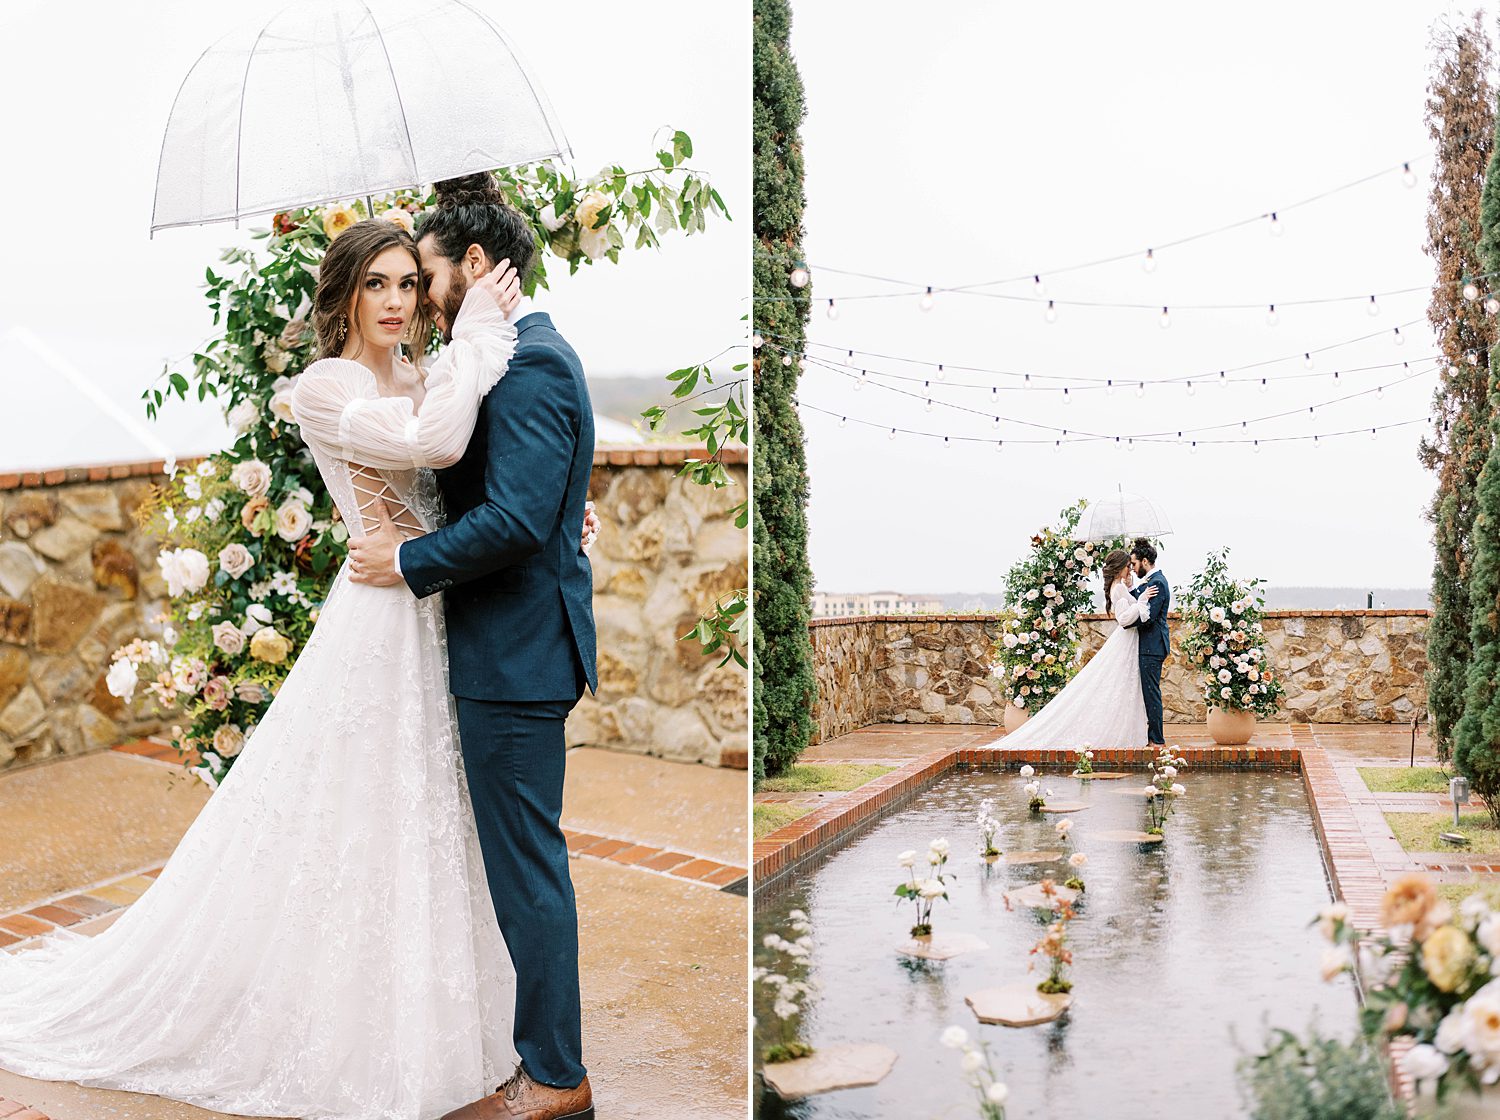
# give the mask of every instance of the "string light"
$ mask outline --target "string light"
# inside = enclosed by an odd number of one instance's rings
[[[1379,307],[1374,294],[1369,296],[1367,308],[1367,312],[1371,317],[1379,315]]]
[[[789,368],[792,364],[792,356],[789,354],[784,354],[782,358],[782,365]]]
[[[1114,392],[1114,384],[1112,379],[1108,379],[1106,383],[1106,395],[1113,396]]]
[[[1195,396],[1196,392],[1193,381],[1188,381],[1186,384],[1186,392],[1188,396]]]
[[[841,416],[839,422],[839,428],[843,429],[847,427],[847,416]]]
[[[927,286],[925,291],[919,300],[919,308],[923,311],[930,311],[935,303],[932,286]]]
[[[1276,326],[1279,320],[1274,303],[1269,305],[1266,320],[1268,326]]]
[[[1135,393],[1137,398],[1143,398],[1145,394],[1145,383],[1143,381],[1138,383]]]
[[[752,344],[754,348],[758,349],[762,347],[765,341],[762,335],[757,332],[752,337]]]
[[[1394,329],[1394,345],[1401,346],[1405,344],[1405,338],[1399,326]]]
[[[1472,280],[1468,280],[1463,284],[1462,293],[1465,299],[1471,302],[1477,300],[1479,296],[1479,288]]]
[[[1154,252],[1151,248],[1147,248],[1142,264],[1143,270],[1148,273],[1154,272],[1156,268],[1156,261],[1154,256]]]
[[[1417,175],[1412,171],[1409,161],[1402,164],[1403,175],[1402,178],[1404,185],[1409,188],[1415,187],[1417,182]]]
[[[1253,445],[1253,451],[1255,454],[1259,454],[1261,450],[1260,441],[1256,439]]]
[[[1492,315],[1500,313],[1500,300],[1492,295],[1486,298],[1484,302],[1484,307],[1486,312]]]
[[[1045,296],[1045,286],[1039,274],[1034,274],[1033,279],[1033,290],[1036,297],[1040,298]]]
[[[1161,314],[1159,318],[1159,325],[1163,330],[1169,328],[1171,324],[1170,315],[1168,307],[1163,306]]]
[[[1281,236],[1283,229],[1276,212],[1270,213],[1270,221],[1269,228],[1272,236]]]
[[[1268,383],[1266,378],[1262,378],[1260,384],[1259,389],[1260,393],[1265,394],[1268,388]]]
[[[890,430],[888,437],[889,441],[894,441],[896,439],[897,431],[893,426]]]
[[[946,375],[944,365],[940,363],[937,367],[936,374],[939,381],[945,380]]]
[[[789,279],[793,287],[800,289],[805,287],[810,282],[810,273],[804,263],[798,262],[791,271]]]
[[[930,413],[933,408],[933,402],[931,398],[927,398],[925,405],[925,411]]]
[[[1001,417],[997,415],[993,417],[992,427],[998,429],[1001,424]]]
[[[1306,370],[1313,370],[1315,363],[1310,352],[1305,352],[1303,356],[1303,365]]]
[[[1055,323],[1058,317],[1054,300],[1048,299],[1047,306],[1044,314],[1045,320],[1049,323]]]
[[[826,311],[827,318],[831,320],[837,320],[839,316],[839,312],[834,299],[829,298]]]
[[[1477,366],[1479,363],[1479,359],[1477,351],[1467,351],[1466,358],[1470,366]]]

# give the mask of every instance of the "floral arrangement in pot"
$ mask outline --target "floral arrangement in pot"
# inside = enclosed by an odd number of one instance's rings
[[[934,903],[939,899],[948,899],[946,882],[953,877],[943,873],[942,869],[948,859],[949,844],[945,838],[931,840],[927,855],[928,873],[924,878],[917,878],[915,871],[917,853],[911,849],[898,855],[898,864],[908,870],[909,880],[898,884],[894,893],[899,898],[912,901],[916,912],[916,920],[910,931],[913,938],[926,938],[932,935],[931,913]]]
[[[1094,773],[1094,752],[1090,743],[1076,751],[1075,767],[1072,776],[1086,779]]]
[[[1065,994],[1071,992],[1073,985],[1066,972],[1072,963],[1073,956],[1068,944],[1067,928],[1075,915],[1074,906],[1057,894],[1054,881],[1048,876],[1040,884],[1042,892],[1051,902],[1053,917],[1041,939],[1030,949],[1030,955],[1044,957],[1048,963],[1048,975],[1036,987],[1042,994]]]
[[[998,1080],[987,1044],[981,1041],[971,1040],[964,1028],[954,1025],[946,1028],[940,1036],[941,1044],[948,1048],[962,1051],[960,1066],[970,1085],[976,1092],[980,1116],[985,1120],[1005,1120],[1005,1104],[1009,1097],[1009,1090],[1005,1083]]]
[[[1152,772],[1152,781],[1143,791],[1148,809],[1150,823],[1146,831],[1152,835],[1163,835],[1165,821],[1175,810],[1175,799],[1187,793],[1186,787],[1176,781],[1182,767],[1186,767],[1186,759],[1176,755],[1173,748],[1164,747],[1149,765]]]
[[[1380,917],[1384,933],[1355,928],[1343,902],[1325,908],[1314,923],[1330,943],[1321,968],[1326,980],[1357,967],[1366,992],[1361,1016],[1366,1034],[1375,1037],[1410,1039],[1413,1044],[1401,1059],[1405,1069],[1426,1093],[1462,1107],[1484,1092],[1482,1115],[1500,1115],[1500,1100],[1484,1091],[1500,1082],[1500,915],[1480,896],[1470,896],[1454,912],[1426,875],[1408,874],[1394,881],[1382,899]]]
[[[1210,731],[1218,742],[1229,744],[1248,742],[1256,719],[1271,719],[1280,708],[1285,689],[1269,660],[1264,629],[1264,580],[1237,580],[1229,575],[1227,547],[1209,555],[1204,568],[1195,575],[1188,589],[1179,595],[1177,607],[1182,619],[1179,649],[1202,676],[1205,703],[1209,706]]]
[[[995,842],[1001,823],[993,816],[994,800],[988,798],[981,801],[977,815],[976,821],[981,837],[981,855],[988,860],[994,860],[1002,854]]]

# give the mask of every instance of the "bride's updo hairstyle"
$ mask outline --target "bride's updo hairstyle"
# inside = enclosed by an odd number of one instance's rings
[[[537,237],[527,218],[507,201],[490,172],[482,172],[437,182],[434,187],[437,204],[421,216],[416,228],[417,241],[432,235],[439,254],[454,265],[458,264],[471,244],[478,244],[493,265],[508,259],[523,281],[528,277],[537,255]]]
[[[397,246],[410,254],[420,278],[421,265],[415,239],[396,223],[382,218],[361,220],[345,230],[329,247],[320,265],[313,303],[313,324],[316,336],[318,358],[341,356],[349,332],[358,332],[357,321],[352,314],[367,273],[376,257],[388,249]],[[408,343],[413,361],[417,362],[433,330],[420,280],[415,311],[403,340]]]
[[[1130,554],[1118,549],[1110,552],[1105,558],[1102,569],[1106,607],[1108,608],[1110,600],[1110,593],[1114,584],[1121,576],[1130,563]]]

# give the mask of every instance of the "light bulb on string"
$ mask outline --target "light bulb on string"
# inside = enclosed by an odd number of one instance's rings
[[[830,298],[827,305],[826,313],[828,320],[837,320],[839,316],[839,311],[834,299]]]
[[[1277,325],[1279,318],[1274,304],[1269,304],[1266,319],[1267,326],[1273,326]]]
[[[928,286],[918,301],[919,307],[922,311],[931,311],[935,301],[932,287]]]
[[[841,416],[839,422],[838,426],[841,430],[847,427],[847,417]]]
[[[1143,398],[1145,394],[1145,386],[1143,381],[1138,383],[1135,392],[1135,396],[1138,398]]]
[[[1491,294],[1484,300],[1484,308],[1487,313],[1492,315],[1500,313],[1500,300]]]
[[[1471,280],[1467,280],[1462,287],[1462,293],[1465,299],[1471,302],[1479,298],[1479,290],[1477,285]]]
[[[1367,314],[1373,317],[1379,315],[1379,307],[1375,296],[1371,295],[1366,306]]]
[[[997,453],[1003,452],[1004,446],[1004,440],[996,441],[995,448]]]
[[[784,354],[782,358],[782,365],[789,368],[792,364],[792,356],[789,354]]]
[[[1219,374],[1219,380],[1218,384],[1222,387],[1227,387],[1229,383],[1226,375],[1226,371],[1221,370]]]
[[[1402,178],[1404,185],[1408,188],[1416,187],[1417,177],[1411,168],[1410,163],[1403,163],[1402,167],[1403,173]]]
[[[1264,395],[1268,389],[1268,383],[1266,378],[1261,378],[1259,390]]]
[[[1133,453],[1135,449],[1134,444],[1134,438],[1127,440],[1127,452]]]
[[[1061,440],[1054,440],[1054,454],[1060,453],[1060,448]]]
[[[1398,326],[1394,330],[1394,345],[1401,346],[1405,344],[1405,337]]]
[[[1314,360],[1310,353],[1305,351],[1303,363],[1304,368],[1310,370],[1314,368]]]
[[[1031,385],[1031,375],[1027,372],[1024,376],[1023,384],[1023,388],[1029,389]]]
[[[1114,392],[1114,385],[1112,379],[1107,379],[1106,386],[1106,393],[1108,396],[1112,396]]]
[[[1315,416],[1315,406],[1309,406],[1308,411],[1308,417],[1309,421],[1314,420]]]
[[[1142,263],[1143,270],[1148,273],[1154,272],[1156,267],[1156,261],[1153,250],[1148,248]]]
[[[1196,390],[1192,381],[1188,381],[1186,384],[1186,394],[1191,397],[1196,395]]]
[[[1479,363],[1478,352],[1470,350],[1466,354],[1466,359],[1470,366],[1477,366]]]
[[[1045,310],[1044,317],[1047,323],[1053,323],[1057,321],[1057,312],[1054,300],[1049,299]]]
[[[1384,394],[1384,386],[1379,386],[1376,390],[1375,395],[1377,400],[1383,400]]]
[[[1001,417],[997,415],[993,417],[992,426],[997,429],[1001,426]]]
[[[1377,440],[1377,429],[1372,427],[1370,430],[1370,439],[1373,441]]]
[[[1033,288],[1035,296],[1039,298],[1045,296],[1045,286],[1039,274],[1033,276],[1034,284]]]
[[[951,448],[952,445],[949,437],[945,435],[944,437],[944,448]]]
[[[1198,451],[1198,445],[1196,441],[1192,441],[1190,445],[1190,454],[1196,455]]]
[[[888,440],[893,441],[896,439],[897,431],[894,427],[889,430],[888,436]]]
[[[946,375],[944,365],[940,363],[937,367],[936,374],[938,380],[945,380]]]
[[[844,366],[852,368],[853,364],[854,352],[852,349],[847,351],[844,361]]]
[[[1260,442],[1257,438],[1253,443],[1253,452],[1258,455],[1261,451]]]
[[[802,262],[798,262],[791,271],[789,279],[793,287],[800,289],[806,287],[810,280],[810,274],[808,269]]]
[[[1335,383],[1339,383],[1341,375],[1339,370],[1334,370],[1332,376]]]
[[[855,381],[853,389],[857,392],[862,390],[866,382],[868,372],[862,369]]]
[[[928,398],[925,403],[925,411],[930,413],[933,408],[933,402],[931,398]]]
[[[761,348],[764,344],[765,340],[761,334],[757,332],[752,337],[752,346],[757,349]]]
[[[1163,306],[1161,314],[1159,318],[1159,326],[1163,329],[1169,328],[1171,324],[1170,315],[1168,307]]]
[[[1068,387],[1064,387],[1062,391],[1063,393],[1063,402],[1067,404],[1071,403],[1071,395]]]
[[[1313,447],[1315,451],[1320,450],[1321,446],[1320,436],[1315,435],[1313,438]]]
[[[1283,232],[1283,227],[1276,212],[1272,212],[1270,215],[1269,229],[1272,236],[1281,236]]]

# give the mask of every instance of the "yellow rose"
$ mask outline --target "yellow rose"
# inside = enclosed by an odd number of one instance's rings
[[[611,199],[603,191],[591,190],[584,195],[578,202],[576,212],[577,220],[581,229],[586,230],[592,229],[599,218],[601,212],[611,204]]]
[[[272,627],[265,627],[255,632],[251,639],[250,650],[252,657],[271,664],[279,664],[285,661],[292,648],[292,641],[281,635]]]
[[[331,241],[335,239],[358,221],[358,215],[352,208],[346,205],[341,204],[324,210],[323,227],[325,232]]]
[[[1475,956],[1473,944],[1468,935],[1452,925],[1446,925],[1439,928],[1421,942],[1422,962],[1424,969],[1434,985],[1444,992],[1452,992],[1457,989]]]
[[[409,234],[414,234],[414,220],[410,212],[400,207],[394,207],[383,212],[380,217],[397,225]]]

